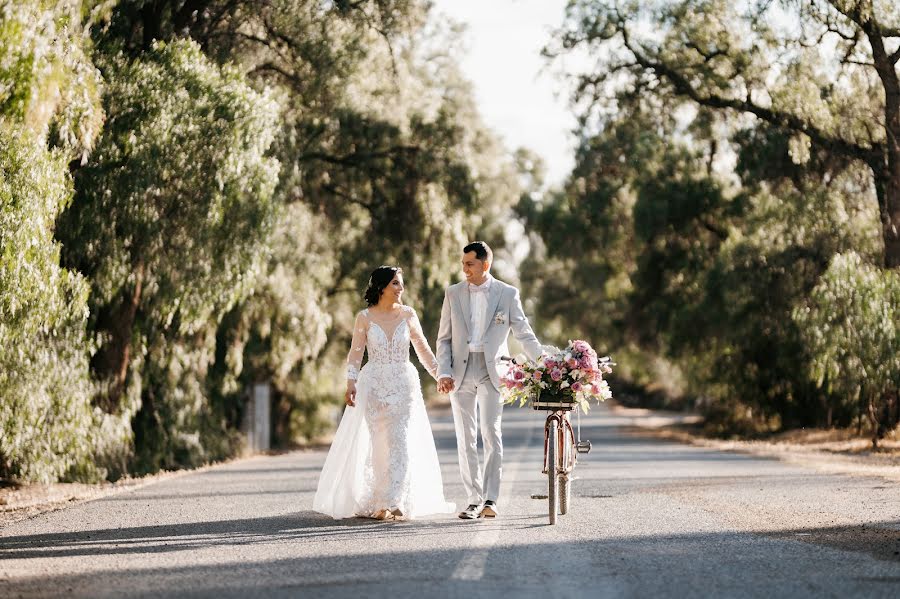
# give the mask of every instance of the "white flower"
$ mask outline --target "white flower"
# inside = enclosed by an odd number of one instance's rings
[[[567,388],[570,386],[569,382],[564,380],[560,384],[560,388],[563,389]]]

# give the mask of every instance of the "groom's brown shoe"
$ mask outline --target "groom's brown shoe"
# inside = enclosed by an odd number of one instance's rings
[[[485,502],[485,503],[481,511],[480,516],[484,518],[495,518],[499,513],[498,507],[494,501],[489,500]]]

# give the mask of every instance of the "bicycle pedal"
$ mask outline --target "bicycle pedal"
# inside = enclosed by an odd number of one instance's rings
[[[591,452],[592,444],[588,439],[584,441],[577,442],[575,448],[577,453],[585,454]]]

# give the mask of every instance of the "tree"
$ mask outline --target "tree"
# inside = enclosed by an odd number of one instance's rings
[[[749,114],[793,137],[794,157],[801,162],[811,146],[867,165],[878,202],[884,248],[882,262],[886,268],[900,267],[900,78],[896,67],[900,56],[900,10],[895,3],[872,0],[797,0],[777,3],[767,1],[735,3],[724,0],[687,0],[652,3],[574,0],[569,4],[567,23],[559,35],[558,53],[583,47],[604,60],[596,72],[580,74],[577,96],[588,105],[603,104],[610,86],[629,87],[646,93],[669,94],[726,114]]]
[[[900,275],[895,271],[879,271],[854,253],[836,254],[823,278],[810,295],[809,300],[795,309],[793,316],[800,327],[813,356],[808,373],[818,386],[836,394],[845,405],[850,404],[870,420],[873,434],[872,443],[876,447],[880,439],[900,421],[900,333]]]
[[[58,234],[66,246],[65,262],[88,276],[92,284],[91,309],[92,329],[100,333],[101,345],[92,362],[93,372],[105,388],[96,401],[109,413],[137,413],[152,430],[178,424],[178,419],[152,416],[167,400],[185,405],[190,413],[204,404],[202,389],[192,379],[202,380],[211,350],[207,327],[252,290],[276,211],[273,196],[279,164],[266,154],[276,133],[277,106],[269,94],[253,91],[235,69],[212,64],[193,42],[158,43],[137,61],[115,56],[102,63],[108,84],[104,100],[108,120],[90,161],[75,173],[76,199],[61,219]],[[181,386],[186,393],[190,401],[174,390]]]
[[[837,390],[818,388],[806,375],[814,356],[792,314],[816,286],[834,254],[856,248],[871,260],[880,253],[875,207],[863,192],[868,182],[861,166],[851,161],[833,159],[823,151],[812,152],[804,165],[796,165],[787,154],[789,139],[763,123],[736,131],[722,128],[714,113],[677,111],[666,104],[667,98],[624,92],[616,98],[620,111],[603,120],[598,133],[585,139],[578,150],[576,166],[563,191],[538,202],[525,198],[520,207],[530,229],[538,234],[536,250],[522,267],[527,285],[535,291],[541,316],[564,339],[578,332],[609,349],[621,365],[617,372],[629,382],[686,393],[705,407],[711,428],[720,433],[750,432],[782,427],[849,423],[856,411],[839,409],[843,402]],[[732,150],[737,159],[733,171],[716,167],[716,151]]]
[[[0,476],[48,482],[62,477],[95,480],[105,473],[93,463],[96,452],[114,448],[119,441],[90,405],[93,391],[87,366],[93,346],[86,331],[88,282],[75,271],[60,267],[60,246],[53,238],[55,218],[72,200],[72,183],[66,163],[87,156],[104,118],[99,102],[100,76],[85,54],[82,33],[91,23],[81,21],[82,2],[69,0],[54,2],[0,2],[0,200]]]
[[[358,21],[342,13],[328,14],[329,26],[310,21],[307,10],[273,4],[260,17],[266,36],[249,36],[255,26],[245,21],[233,39],[249,73],[259,81],[286,91],[283,128],[274,149],[283,167],[277,194],[284,206],[265,283],[229,317],[219,334],[220,341],[232,340],[234,346],[219,351],[241,365],[223,380],[271,380],[275,389],[278,440],[283,443],[315,433],[326,404],[337,400],[333,380],[340,379],[354,313],[364,307],[359,296],[371,269],[384,262],[402,265],[410,285],[408,300],[421,312],[426,328],[435,328],[443,290],[457,266],[458,252],[471,235],[491,233],[516,196],[514,173],[501,147],[479,121],[469,89],[442,43],[448,33],[438,31],[434,41],[418,6],[392,13],[390,35],[374,17]],[[296,318],[304,322],[315,315],[318,325],[303,327],[288,325]],[[283,294],[287,289],[303,290],[304,301]],[[313,52],[312,40],[335,47]],[[318,61],[342,49],[335,63]],[[334,43],[333,36],[340,34],[354,43]],[[328,70],[342,85],[329,84]]]

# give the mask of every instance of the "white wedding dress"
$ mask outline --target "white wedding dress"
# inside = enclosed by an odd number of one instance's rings
[[[323,467],[313,505],[315,510],[338,519],[356,516],[371,516],[383,509],[397,509],[407,518],[455,512],[455,505],[445,501],[440,468],[431,427],[425,409],[418,372],[409,359],[409,348],[412,344],[420,361],[432,377],[437,376],[437,361],[426,340],[414,310],[404,305],[398,314],[385,318],[367,309],[357,314],[348,362],[348,379],[356,379],[356,407],[346,407]],[[360,371],[364,348],[368,350],[368,361]]]

